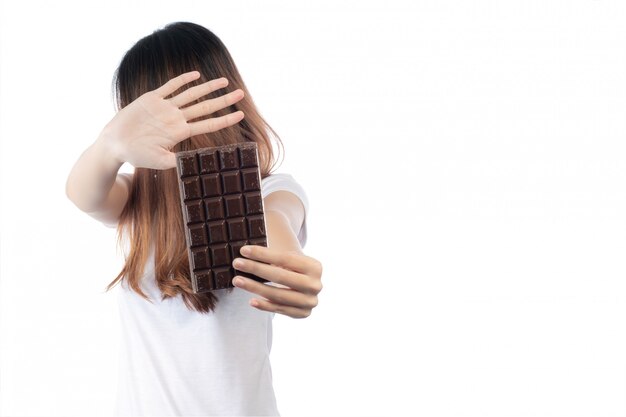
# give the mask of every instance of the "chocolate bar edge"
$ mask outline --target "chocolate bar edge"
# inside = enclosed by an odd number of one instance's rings
[[[191,258],[189,254],[189,248],[191,247],[191,243],[189,235],[186,230],[188,221],[187,214],[185,209],[183,184],[180,178],[182,177],[181,156],[188,155],[196,151],[183,151],[175,154],[176,155],[176,159],[177,181],[179,190],[181,209],[181,213],[183,217],[183,234],[185,235],[187,258],[189,265],[190,276],[190,280],[192,285],[192,289],[194,293],[198,293],[197,281],[194,277],[193,267]]]
[[[257,161],[258,159],[258,147],[257,143],[252,141],[253,142],[241,142],[230,144],[216,146],[210,147],[199,148],[190,150],[182,151],[175,152],[176,157],[177,161],[177,167],[179,163],[178,160],[182,157],[192,155],[199,152],[199,151],[203,152],[208,151],[214,149],[224,149],[254,147],[257,151]]]

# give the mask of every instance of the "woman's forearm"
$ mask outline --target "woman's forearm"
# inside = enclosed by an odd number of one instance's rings
[[[281,212],[274,210],[266,210],[265,214],[265,218],[267,230],[268,247],[283,251],[292,251],[300,253],[302,252],[300,244],[290,225],[289,219]]]
[[[114,184],[119,169],[123,163],[114,155],[110,140],[104,130],[95,142],[83,152],[71,170],[66,183],[66,193],[69,199],[81,210],[88,213],[98,211],[106,199]]]

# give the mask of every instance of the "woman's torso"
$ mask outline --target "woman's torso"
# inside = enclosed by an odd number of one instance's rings
[[[203,314],[188,309],[180,295],[162,301],[154,276],[154,252],[146,264],[141,284],[142,290],[151,299],[152,304],[130,289],[124,281],[115,288],[118,301],[121,333],[119,355],[119,378],[116,414],[120,416],[137,415],[176,415],[195,416],[218,415],[279,415],[272,383],[272,372],[269,359],[272,342],[272,320],[275,314],[253,308],[248,303],[255,294],[236,288],[229,292],[225,290],[217,291],[218,301],[214,312]],[[305,209],[305,219],[297,235],[301,247],[305,246],[307,238],[307,215],[309,207],[306,192],[290,174],[269,175],[261,181],[262,198],[277,190],[287,190],[298,196]]]
[[[142,281],[142,290],[152,300],[152,304],[133,291],[129,291],[125,281],[117,287],[117,294],[122,335],[119,356],[119,377],[117,405],[117,415],[278,415],[273,388],[269,356],[272,340],[272,314],[250,307],[248,301],[255,295],[235,287],[230,293],[225,290],[217,291],[219,300],[214,312],[203,314],[188,309],[180,296],[163,300],[154,280],[153,258],[151,258]]]

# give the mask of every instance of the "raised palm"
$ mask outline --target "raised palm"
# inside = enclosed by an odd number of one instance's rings
[[[171,79],[160,87],[144,94],[119,111],[104,129],[110,139],[114,156],[121,162],[128,162],[134,166],[156,169],[168,169],[176,166],[175,155],[170,151],[178,142],[195,135],[216,131],[239,122],[244,116],[243,112],[239,111],[222,116],[189,123],[189,121],[227,107],[242,99],[245,93],[239,89],[219,97],[201,102],[184,108],[180,108],[216,90],[227,86],[229,81],[225,78],[214,79],[200,85],[189,88],[177,95],[168,99],[164,98],[172,94],[185,84],[198,78],[200,73],[194,70]]]

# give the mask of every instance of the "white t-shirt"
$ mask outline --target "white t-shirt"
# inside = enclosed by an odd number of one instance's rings
[[[272,344],[272,320],[275,314],[251,307],[247,302],[258,295],[235,287],[231,293],[216,292],[219,299],[214,312],[203,314],[187,309],[180,295],[163,301],[154,277],[154,259],[152,254],[147,264],[142,282],[142,290],[152,300],[152,304],[133,291],[129,290],[125,282],[116,286],[121,330],[116,416],[166,416],[279,415],[272,383],[272,373],[269,357]],[[303,189],[290,174],[274,173],[262,180],[261,191],[263,198],[275,191],[282,190],[290,191],[300,198],[305,208],[305,220],[297,236],[303,248],[306,242],[306,215],[309,209],[307,197]]]

